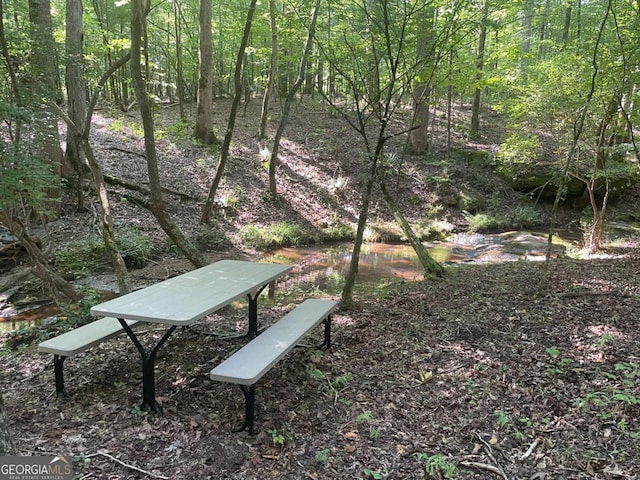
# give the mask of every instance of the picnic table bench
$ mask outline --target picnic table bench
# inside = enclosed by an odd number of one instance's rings
[[[324,342],[320,347],[331,348],[331,315],[337,308],[339,302],[323,299],[308,299],[301,304],[217,366],[211,370],[210,376],[212,380],[238,384],[243,392],[245,399],[245,419],[243,425],[235,431],[248,430],[251,436],[254,432],[255,402],[255,384],[306,335],[321,322],[324,322]]]
[[[56,395],[66,395],[64,384],[63,364],[66,358],[79,354],[101,343],[117,336],[125,332],[121,324],[118,319],[110,317],[104,317],[42,342],[38,346],[38,351],[54,355],[54,367],[56,390]],[[138,322],[134,320],[127,320],[127,324],[131,327],[135,326]]]
[[[178,326],[187,326],[244,296],[248,298],[248,338],[254,338],[258,332],[257,304],[260,294],[268,285],[293,269],[291,265],[264,263],[225,259],[132,292],[92,307],[91,313],[100,319],[43,342],[39,346],[40,351],[53,354],[57,394],[64,394],[63,363],[66,357],[75,355],[111,338],[125,332],[139,352],[142,363],[142,409],[148,408],[152,411],[159,411],[160,407],[155,398],[155,361],[158,352]],[[155,345],[147,349],[132,329],[139,324],[160,324],[168,328]]]

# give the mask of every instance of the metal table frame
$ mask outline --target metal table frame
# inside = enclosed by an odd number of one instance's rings
[[[257,308],[258,298],[267,285],[290,271],[293,266],[233,260],[222,260],[192,271],[92,307],[91,313],[96,316],[109,316],[117,318],[140,354],[142,362],[142,402],[140,408],[156,412],[162,410],[155,397],[155,361],[158,352],[178,326],[186,326],[246,295],[249,301],[248,314],[249,325],[247,337],[254,338],[258,333],[258,321]],[[146,350],[126,320],[134,320],[170,326],[150,352]]]

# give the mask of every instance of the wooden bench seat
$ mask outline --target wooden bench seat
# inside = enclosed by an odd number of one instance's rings
[[[325,331],[324,343],[320,346],[330,348],[331,344],[330,335],[331,315],[338,305],[337,301],[322,299],[308,299],[217,366],[209,372],[212,380],[238,384],[241,388],[245,397],[245,422],[237,431],[248,429],[250,434],[253,434],[255,402],[255,384],[306,335],[320,323],[324,321]]]
[[[73,356],[89,349],[94,346],[121,334],[125,332],[118,319],[110,317],[104,317],[97,320],[54,337],[42,342],[38,346],[38,351],[54,354],[54,367],[57,395],[65,395],[63,371],[63,363],[66,357]],[[139,322],[131,320],[126,320],[130,327]]]

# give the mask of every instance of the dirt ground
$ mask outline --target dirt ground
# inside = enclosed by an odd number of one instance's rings
[[[121,337],[65,361],[65,380],[70,396],[55,398],[52,357],[37,353],[33,344],[0,355],[0,383],[19,455],[68,454],[74,457],[77,476],[84,479],[416,479],[640,479],[640,257],[637,243],[629,241],[607,248],[600,257],[583,260],[560,257],[549,261],[448,267],[444,278],[397,284],[386,293],[357,296],[357,308],[335,314],[331,351],[318,351],[321,332],[274,367],[258,384],[256,436],[230,431],[243,417],[243,399],[239,387],[209,381],[208,372],[243,343],[246,307],[229,308],[173,335],[161,351],[157,362],[156,390],[164,412],[155,414],[140,411],[141,378],[138,354],[128,339]],[[260,143],[250,137],[253,121],[249,113],[234,148],[233,171],[243,171],[243,180],[231,174],[224,180],[223,197],[233,201],[218,219],[232,241],[228,250],[210,253],[211,258],[256,258],[258,253],[239,249],[236,235],[241,225],[293,218],[312,227],[332,221],[353,221],[357,212],[357,186],[361,181],[355,156],[357,140],[326,114],[299,111],[285,143],[280,189],[286,202],[278,207],[264,200],[265,174],[259,154]],[[205,195],[214,157],[205,150],[161,141],[162,173],[171,189],[190,193],[195,200],[172,203],[172,213],[185,229],[196,229],[200,200]],[[133,182],[145,177],[141,139],[126,129],[115,129],[107,116],[96,119],[96,150],[105,170]],[[397,184],[405,213],[415,222],[440,200],[427,186],[435,173],[406,163]],[[130,225],[163,239],[150,216],[114,189],[112,193],[117,224]],[[96,229],[95,213],[75,213],[69,203],[61,220],[50,228],[57,238],[76,238]],[[479,192],[502,187],[485,173],[462,164],[448,182]],[[165,254],[134,276],[141,285],[190,268]],[[269,325],[302,299],[276,288],[275,299],[260,306],[260,325]],[[341,175],[349,178],[350,188],[328,194],[322,189]],[[381,203],[373,202],[372,218],[384,223],[389,217]],[[145,344],[151,344],[163,334],[159,328],[142,329]],[[463,215],[449,217],[449,222],[463,229]]]

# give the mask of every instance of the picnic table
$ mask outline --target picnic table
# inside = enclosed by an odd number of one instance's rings
[[[157,353],[178,326],[187,326],[246,295],[249,301],[248,309],[249,325],[247,335],[250,339],[256,337],[258,333],[257,302],[260,294],[268,284],[289,272],[293,267],[289,265],[262,263],[234,260],[222,260],[212,264],[169,279],[100,304],[91,308],[92,315],[99,317],[113,317],[117,319],[141,355],[142,360],[143,400],[140,408],[156,411],[161,409],[155,397],[155,360]],[[166,325],[168,329],[157,343],[150,351],[146,350],[130,325],[132,321]]]

